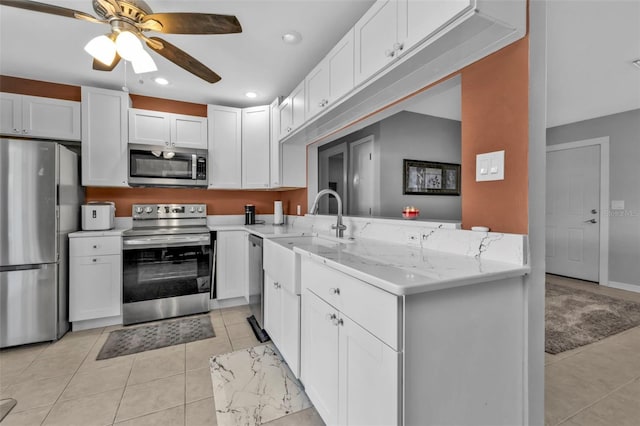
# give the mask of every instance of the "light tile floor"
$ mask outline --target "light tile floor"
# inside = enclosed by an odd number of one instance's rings
[[[549,426],[561,425],[568,426],[633,426],[640,425],[640,326],[639,326],[594,343],[555,355],[545,354],[545,424]],[[547,279],[552,282],[572,288],[583,289],[640,303],[640,293],[631,292],[599,286],[595,284],[548,274]]]
[[[253,335],[246,321],[249,312],[246,306],[214,311],[210,313],[216,334],[214,338],[96,362],[95,357],[106,340],[108,332],[120,327],[110,327],[66,334],[59,342],[31,345],[0,351],[0,398],[12,397],[18,400],[18,404],[3,422],[2,426],[25,425],[175,425],[198,426],[217,425],[208,362],[211,356],[260,344]],[[545,354],[545,425],[585,426],[639,425],[640,414],[640,326],[591,344],[555,355]],[[595,291],[640,302],[640,294],[598,286],[580,281],[549,275],[548,279],[559,284],[577,288],[588,286]],[[312,408],[269,422],[271,426],[323,425],[316,411]]]
[[[19,403],[2,422],[1,426],[28,425],[61,425],[70,426],[109,425],[136,426],[143,425],[200,426],[217,424],[208,362],[211,356],[258,345],[246,319],[250,314],[246,306],[211,311],[210,316],[217,337],[213,338],[100,361],[94,360],[111,331],[122,327],[117,326],[70,333],[57,342],[31,345],[0,351],[0,399],[11,397]],[[273,425],[323,425],[316,411],[312,408],[274,421]]]

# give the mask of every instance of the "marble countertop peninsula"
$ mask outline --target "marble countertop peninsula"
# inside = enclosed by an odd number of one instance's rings
[[[505,234],[484,233],[484,239],[476,253],[455,253],[417,246],[387,243],[379,240],[359,239],[340,242],[336,239],[314,238],[274,238],[272,241],[292,249],[301,256],[310,258],[346,274],[371,284],[390,293],[401,296],[481,283],[526,275],[530,270],[529,266],[512,258],[506,257],[507,261],[494,260],[497,254],[485,259],[483,255],[490,245],[491,237],[494,241],[503,240],[499,236]],[[526,236],[519,236],[522,243],[526,243]],[[458,230],[457,232],[471,232]],[[514,238],[515,245],[518,239]]]

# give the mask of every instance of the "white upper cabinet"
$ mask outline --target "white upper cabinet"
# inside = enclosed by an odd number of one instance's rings
[[[460,15],[472,8],[474,0],[405,0],[399,2],[399,14],[398,41],[402,45],[402,51],[406,51],[415,45],[444,27]]]
[[[203,117],[185,115],[138,109],[129,109],[129,143],[178,148],[207,149],[207,119]]]
[[[171,133],[169,114],[156,111],[141,110],[133,108],[129,110],[129,143],[141,144],[158,146],[162,145],[170,147]]]
[[[127,187],[128,164],[127,141],[127,112],[130,105],[129,95],[125,92],[86,87],[81,87],[82,105],[82,186]]]
[[[302,81],[281,104],[279,110],[279,139],[282,139],[294,131],[305,122],[305,85]]]
[[[242,109],[213,105],[208,105],[208,125],[209,129],[208,162],[209,189],[242,189]]]
[[[398,0],[378,0],[362,17],[355,25],[355,80],[356,84],[363,82],[393,60],[395,54],[394,50],[397,46],[398,24]]]
[[[354,31],[352,28],[337,44],[321,62],[309,74],[305,80],[305,92],[306,96],[305,115],[307,119],[311,118],[315,115],[347,93],[354,87]]]
[[[68,140],[79,141],[81,137],[81,116],[80,111],[81,107],[80,102],[7,93],[0,93],[0,134],[36,138],[43,138],[59,140]]]
[[[270,113],[270,188],[276,188],[281,186],[281,155],[279,139],[280,139],[280,126],[279,128],[280,119],[279,98],[277,98],[269,105]]]
[[[409,50],[415,45],[444,27],[473,6],[474,0],[378,0],[363,16],[355,25],[355,74],[356,84],[363,82],[383,68],[403,53]]]
[[[202,117],[185,115],[173,114],[171,118],[171,138],[173,146],[186,148],[201,149],[207,149],[207,117]]]
[[[247,189],[268,188],[270,180],[270,170],[269,166],[270,150],[270,109],[269,105],[247,108],[242,110],[242,187]]]

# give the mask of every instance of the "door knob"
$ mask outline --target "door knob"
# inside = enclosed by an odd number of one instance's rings
[[[592,219],[584,221],[584,223],[590,223],[594,224],[598,222],[597,221],[596,219]]]
[[[592,214],[596,214],[599,212],[595,209],[592,209],[591,212]]]

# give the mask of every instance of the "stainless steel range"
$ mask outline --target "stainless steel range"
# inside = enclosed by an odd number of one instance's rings
[[[208,311],[210,295],[212,288],[211,281],[212,259],[211,233],[206,226],[206,204],[190,204],[186,205],[170,204],[155,205],[145,204],[132,205],[133,229],[123,232],[123,321],[124,325]]]

